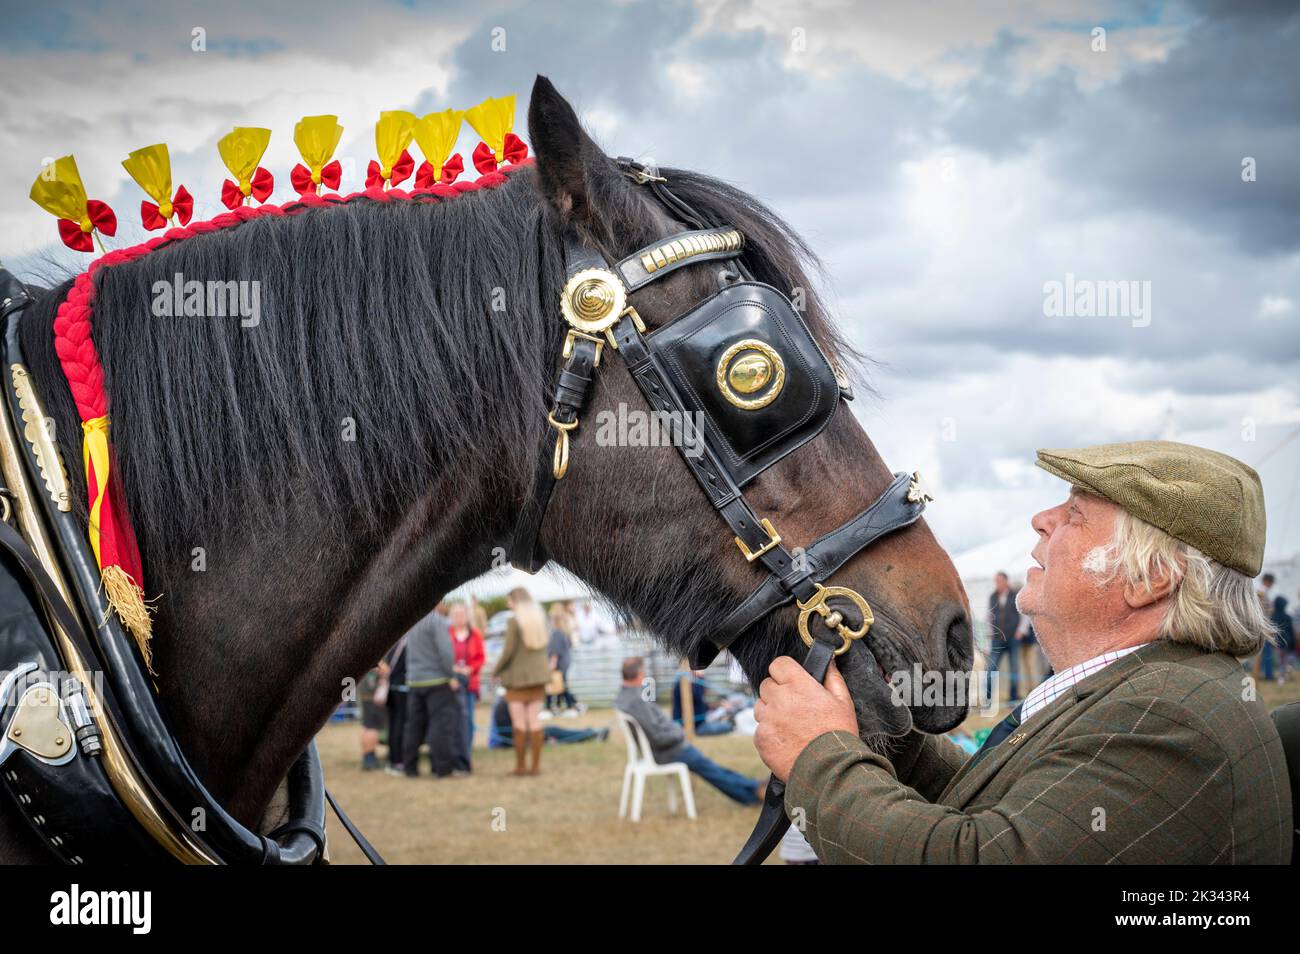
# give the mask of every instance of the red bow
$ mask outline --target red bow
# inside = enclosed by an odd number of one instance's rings
[[[192,216],[193,206],[193,199],[183,185],[178,187],[172,202],[172,214],[179,219],[182,226],[187,225]],[[146,200],[141,202],[141,214],[144,227],[148,230],[155,230],[165,228],[168,223],[168,217],[164,217],[157,205]]]
[[[528,152],[526,144],[512,133],[506,133],[503,144],[504,161],[511,164],[520,162],[527,158]],[[498,167],[495,157],[495,153],[487,143],[481,141],[473,153],[473,162],[476,168],[480,173],[484,174],[496,171]]]
[[[407,150],[403,150],[397,161],[392,167],[387,181],[389,185],[396,186],[410,176],[414,168],[414,163],[413,159]],[[371,160],[368,165],[368,172],[366,180],[366,188],[382,187],[385,181],[379,161]]]
[[[67,247],[77,251],[92,252],[94,248],[90,231],[83,231],[81,224],[68,219],[58,219],[58,227],[61,239]],[[116,229],[116,218],[111,208],[101,201],[91,199],[86,202],[86,215],[93,230],[97,230],[108,236],[114,236]]]
[[[263,167],[258,167],[253,176],[250,183],[250,195],[260,202],[265,202],[273,190],[274,182],[273,177],[270,172]],[[221,200],[228,209],[233,210],[244,203],[246,197],[240,185],[232,180],[226,179],[223,183]]]
[[[297,163],[291,172],[291,183],[294,189],[301,195],[312,194],[316,193],[316,185],[313,181],[311,171],[305,166]],[[341,165],[339,160],[334,160],[323,167],[320,174],[321,184],[330,188],[337,190],[341,180]]]
[[[463,171],[463,160],[459,153],[454,153],[442,165],[440,178],[435,179],[433,166],[427,161],[423,162],[417,171],[415,184],[417,189],[429,189],[438,181],[450,185]]]

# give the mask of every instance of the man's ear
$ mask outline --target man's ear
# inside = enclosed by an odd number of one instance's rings
[[[1136,610],[1145,608],[1162,600],[1171,595],[1181,578],[1181,568],[1177,577],[1167,571],[1158,571],[1149,577],[1149,586],[1130,582],[1124,584],[1123,595],[1129,607]]]
[[[602,209],[608,213],[620,194],[626,193],[629,185],[616,166],[584,130],[573,108],[546,77],[538,75],[532,90],[528,113],[528,126],[543,194],[565,221],[573,221],[595,228],[600,221]]]

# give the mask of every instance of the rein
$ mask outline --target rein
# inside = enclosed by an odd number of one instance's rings
[[[669,190],[666,179],[632,160],[620,158],[617,165],[637,184],[645,186],[670,215],[692,226],[612,264],[570,229],[564,236],[567,280],[558,306],[569,327],[536,479],[519,516],[509,550],[512,563],[533,573],[548,561],[539,537],[549,502],[570,465],[571,443],[605,346],[619,353],[650,407],[673,421],[673,442],[747,562],[760,564],[769,575],[712,633],[697,634],[688,654],[692,668],[703,668],[773,610],[795,602],[797,631],[808,649],[802,665],[820,684],[832,659],[863,638],[875,621],[868,601],[851,588],[826,583],[847,561],[877,540],[918,520],[930,498],[921,488],[919,476],[900,473],[866,510],[811,544],[797,558],[786,548],[777,529],[748,504],[742,488],[764,469],[816,437],[852,391],[781,290],[754,280],[744,262],[744,235],[737,229],[713,223]],[[685,265],[735,259],[745,282],[729,286],[651,333],[629,299],[653,281]],[[767,857],[790,824],[783,807],[784,784],[772,776],[756,828],[733,863],[758,865]],[[687,420],[704,420],[700,454],[687,453]]]

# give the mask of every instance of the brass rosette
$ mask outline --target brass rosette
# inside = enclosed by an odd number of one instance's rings
[[[571,327],[588,334],[600,334],[614,325],[626,309],[626,291],[622,283],[614,273],[605,269],[593,268],[582,270],[570,277],[562,291],[560,305],[562,314]]]

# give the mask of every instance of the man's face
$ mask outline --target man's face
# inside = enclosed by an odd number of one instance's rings
[[[1031,523],[1041,538],[1031,554],[1038,564],[1030,568],[1017,600],[1018,609],[1032,617],[1049,654],[1052,633],[1104,628],[1127,613],[1122,581],[1116,579],[1101,585],[1095,576],[1085,571],[1085,561],[1099,564],[1097,550],[1112,541],[1118,506],[1100,497],[1075,489],[1065,503],[1033,516]]]
[[[1008,590],[1009,587],[1007,575],[999,573],[995,577],[995,589],[999,594],[1004,593]]]

